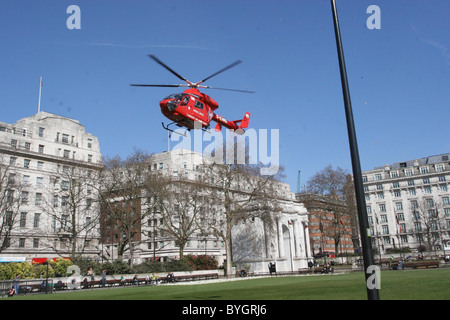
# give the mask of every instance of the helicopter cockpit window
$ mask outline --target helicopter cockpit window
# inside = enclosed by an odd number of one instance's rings
[[[203,103],[197,100],[198,101],[196,101],[194,106],[197,108],[201,109],[202,111],[204,108],[204,107]]]
[[[178,93],[176,94],[172,94],[166,97],[165,99],[173,99],[180,100],[185,96],[187,95],[185,94]]]

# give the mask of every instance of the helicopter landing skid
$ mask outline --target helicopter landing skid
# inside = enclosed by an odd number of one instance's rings
[[[162,122],[162,127],[166,130],[173,133],[186,137],[186,136],[185,132],[184,134],[182,134],[173,130],[169,128],[169,126],[174,124],[176,122],[173,122],[169,124],[166,126],[165,127],[164,122]]]

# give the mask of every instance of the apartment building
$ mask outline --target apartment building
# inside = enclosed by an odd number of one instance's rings
[[[94,256],[98,254],[98,233],[94,226],[96,222],[96,213],[94,177],[101,166],[102,161],[98,139],[86,131],[84,126],[76,120],[45,112],[40,112],[32,116],[21,119],[13,124],[0,122],[0,157],[2,182],[1,191],[0,213],[4,218],[0,237],[3,244],[0,256],[26,260],[72,256],[75,252]]]
[[[352,235],[351,220],[346,203],[342,200],[316,194],[304,193],[296,195],[298,201],[302,203],[306,208],[308,212],[310,242],[313,255],[323,255],[326,251],[329,256],[353,254],[355,250],[352,240]]]
[[[395,163],[363,172],[363,181],[365,193],[365,198],[372,237],[372,244],[381,254],[388,253],[394,249],[402,249],[408,247],[413,250],[450,250],[450,166],[449,153]]]

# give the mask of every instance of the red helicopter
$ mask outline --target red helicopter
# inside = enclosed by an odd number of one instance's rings
[[[208,129],[212,120],[217,123],[215,130],[220,132],[222,126],[236,131],[236,133],[244,133],[244,128],[248,127],[250,117],[250,113],[246,112],[242,120],[229,121],[213,112],[219,107],[218,103],[209,96],[200,92],[197,88],[215,89],[242,92],[251,93],[255,93],[252,91],[231,89],[217,88],[201,85],[207,80],[243,62],[238,60],[226,67],[198,82],[194,83],[186,79],[177,73],[153,55],[148,56],[180,79],[188,83],[186,84],[163,85],[153,84],[131,84],[131,86],[152,87],[190,87],[184,91],[185,92],[173,94],[160,101],[161,113],[173,122],[166,126],[162,123],[163,128],[169,131],[177,133],[168,127],[174,124],[180,127],[185,127],[189,130],[196,129],[195,123],[200,123],[203,130]]]

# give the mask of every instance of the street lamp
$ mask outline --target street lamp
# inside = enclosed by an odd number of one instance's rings
[[[344,55],[341,38],[337,10],[335,0],[331,0],[331,4],[333,17],[337,50],[339,61],[342,88],[344,100],[350,149],[353,171],[355,189],[361,238],[361,242],[363,250],[364,266],[365,271],[367,295],[369,300],[379,300],[379,293],[377,288],[369,288],[367,284],[372,276],[372,270],[375,265],[371,243],[368,235],[369,231],[367,212],[365,201],[360,162],[354,123],[349,89],[348,84]]]

